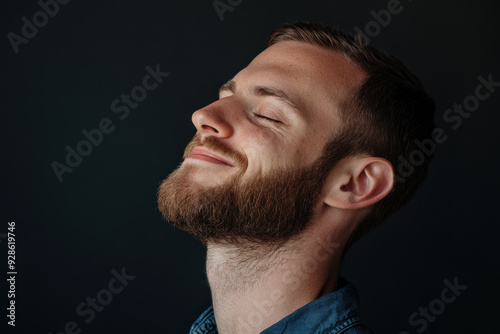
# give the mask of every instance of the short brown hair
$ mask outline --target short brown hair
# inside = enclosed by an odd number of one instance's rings
[[[270,34],[268,46],[285,41],[300,41],[336,51],[346,56],[367,74],[367,78],[351,95],[349,99],[343,102],[341,107],[342,129],[326,147],[325,154],[332,154],[332,164],[338,161],[339,153],[343,157],[365,154],[386,158],[397,172],[398,157],[408,158],[413,151],[419,149],[415,141],[430,138],[434,127],[434,101],[426,92],[420,80],[407,69],[399,60],[372,46],[359,35],[348,34],[338,29],[332,29],[322,25],[303,22],[288,23]],[[373,206],[371,211],[360,223],[347,242],[346,250],[362,236],[379,225],[412,198],[425,178],[432,155],[432,153],[405,179],[403,183],[393,188],[392,192]]]

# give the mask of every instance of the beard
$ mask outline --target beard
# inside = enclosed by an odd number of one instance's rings
[[[279,245],[299,236],[309,225],[314,215],[314,209],[329,169],[322,156],[310,165],[304,168],[291,167],[286,169],[276,169],[264,175],[257,175],[242,179],[248,164],[245,157],[233,151],[213,137],[206,137],[203,143],[197,134],[188,145],[184,153],[185,159],[195,146],[202,145],[214,152],[219,152],[235,161],[235,167],[239,169],[238,173],[221,184],[212,186],[203,186],[193,181],[192,176],[200,166],[185,164],[176,169],[160,186],[158,192],[158,206],[164,218],[174,226],[191,234],[204,243],[211,241],[238,244],[245,242],[261,244]]]

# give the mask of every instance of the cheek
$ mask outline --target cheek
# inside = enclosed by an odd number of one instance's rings
[[[254,175],[259,172],[266,173],[273,169],[289,169],[292,165],[296,166],[296,165],[307,161],[307,157],[303,157],[307,151],[307,147],[303,147],[303,140],[288,137],[286,141],[283,137],[272,134],[260,134],[254,137],[251,142],[247,143],[246,149],[248,160],[248,172]]]
[[[260,172],[266,172],[273,168],[281,167],[283,163],[286,159],[285,155],[289,146],[281,137],[267,131],[260,131],[260,132],[253,134],[245,144],[245,150],[248,160],[248,170],[253,174]]]
[[[322,152],[324,139],[319,135],[321,129],[296,126],[292,131],[277,132],[270,130],[264,130],[260,129],[251,133],[247,133],[243,142],[243,148],[248,160],[248,171],[249,175],[255,175],[259,173],[265,173],[273,169],[284,169],[292,167],[303,167],[308,165],[314,161]]]

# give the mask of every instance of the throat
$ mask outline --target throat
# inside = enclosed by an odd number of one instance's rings
[[[246,245],[223,244],[219,243],[215,244],[207,243],[207,258],[206,262],[207,276],[210,286],[212,290],[223,290],[224,293],[239,294],[253,290],[257,286],[262,286],[262,282],[263,277],[268,277],[275,274],[279,267],[283,265],[283,261],[288,257],[289,249],[279,246],[267,247],[245,244]]]
[[[325,294],[334,290],[336,281],[318,265],[314,271],[308,272],[304,266],[306,265],[300,255],[307,253],[302,249],[297,249],[297,243],[289,243],[284,245],[269,247],[247,244],[241,245],[214,243],[207,243],[207,277],[211,289],[214,311],[218,329],[220,334],[251,333],[259,333],[306,304]]]

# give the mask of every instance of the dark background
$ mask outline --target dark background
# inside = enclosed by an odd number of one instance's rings
[[[6,326],[7,288],[7,240],[1,235],[1,321],[6,333],[60,333],[68,322],[75,321],[83,333],[187,333],[191,323],[211,303],[204,273],[204,249],[201,244],[163,221],[155,205],[158,184],[179,164],[184,147],[196,131],[190,120],[192,112],[217,99],[217,88],[250,62],[264,48],[268,34],[281,23],[295,19],[318,21],[352,31],[357,26],[362,30],[374,18],[370,12],[386,9],[388,1],[245,1],[224,13],[222,22],[211,1],[72,1],[59,7],[59,12],[15,53],[6,35],[11,32],[21,35],[23,15],[30,20],[40,8],[36,1],[2,1],[0,92],[2,147],[2,196],[0,233],[7,233],[7,222],[16,221],[16,328]],[[372,38],[372,43],[389,51],[419,76],[437,103],[436,121],[449,137],[440,145],[428,179],[413,201],[380,228],[360,241],[348,254],[341,274],[356,285],[362,298],[362,317],[376,333],[415,333],[422,327],[409,324],[409,316],[440,296],[446,278],[468,288],[427,326],[425,333],[499,333],[498,304],[500,274],[498,241],[499,135],[500,87],[454,131],[442,118],[445,110],[473,95],[480,75],[500,82],[498,4],[484,0],[452,1],[402,0],[403,10]],[[95,129],[103,118],[110,118],[116,128],[70,173],[65,173],[59,183],[51,165],[54,160],[64,164],[67,144],[74,148],[84,138],[81,131]],[[156,67],[171,74],[122,120],[110,109],[111,102],[141,83],[147,66]],[[88,325],[75,311],[78,305],[108,286],[113,270],[122,271],[135,277]]]

